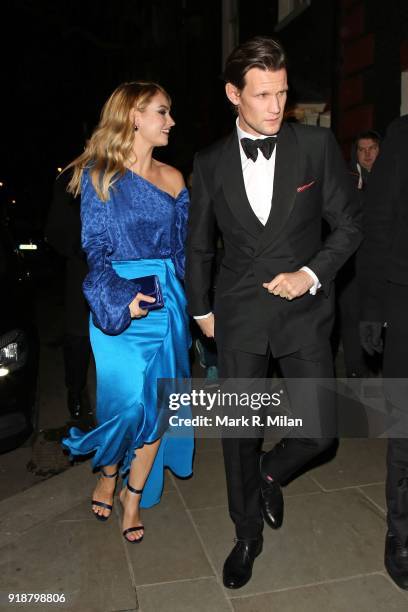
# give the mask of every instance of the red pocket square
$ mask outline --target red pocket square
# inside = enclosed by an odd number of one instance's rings
[[[297,187],[297,192],[300,193],[308,189],[314,185],[316,181],[314,180],[310,182],[301,186]]]

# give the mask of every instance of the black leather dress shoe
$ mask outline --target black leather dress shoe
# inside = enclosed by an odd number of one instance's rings
[[[263,517],[266,523],[273,529],[277,529],[281,527],[283,520],[283,516],[284,504],[282,492],[279,484],[274,482],[269,485],[262,485],[261,490],[261,508]]]
[[[260,469],[262,481],[261,488],[261,508],[264,520],[273,529],[277,529],[281,527],[283,521],[284,503],[282,492],[279,483],[269,481],[266,477],[267,475],[263,472],[262,467],[263,453],[260,457]]]
[[[238,589],[245,585],[251,578],[253,565],[255,558],[262,552],[263,540],[263,536],[253,539],[237,539],[234,547],[224,563],[223,574],[223,583],[225,587],[232,589]]]
[[[388,532],[386,537],[385,550],[385,566],[388,573],[392,579],[401,589],[408,590],[408,547],[404,547],[392,533]]]

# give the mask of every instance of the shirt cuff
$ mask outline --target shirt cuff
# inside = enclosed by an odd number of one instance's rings
[[[193,316],[194,319],[197,320],[203,319],[207,318],[212,315],[212,312],[210,312],[204,315],[197,316]]]
[[[314,282],[314,283],[310,289],[309,288],[309,293],[312,295],[316,295],[317,289],[321,288],[321,284],[318,278],[314,272],[309,268],[307,266],[303,266],[300,270],[302,270],[308,273],[312,278]]]

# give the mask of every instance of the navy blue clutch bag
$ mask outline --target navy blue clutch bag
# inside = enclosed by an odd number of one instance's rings
[[[140,308],[148,310],[154,310],[162,308],[164,305],[163,297],[159,280],[158,275],[150,275],[129,280],[135,284],[135,290],[147,296],[153,297],[156,301],[153,303],[149,303],[145,301],[140,301],[139,304]]]

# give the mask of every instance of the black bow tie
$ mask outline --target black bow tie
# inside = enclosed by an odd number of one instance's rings
[[[258,156],[258,148],[262,151],[264,157],[269,160],[274,150],[276,143],[276,137],[269,137],[262,139],[258,139],[242,138],[240,141],[243,149],[247,157],[251,159],[255,162]]]

